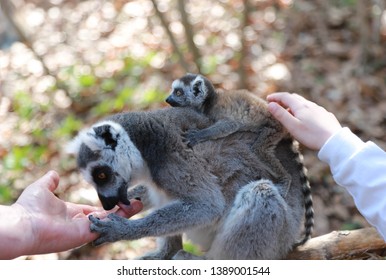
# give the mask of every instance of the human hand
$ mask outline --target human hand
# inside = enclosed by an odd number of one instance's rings
[[[52,192],[57,188],[59,181],[59,175],[54,171],[50,171],[44,176],[26,188],[17,201],[11,207],[23,217],[25,233],[25,240],[19,245],[25,247],[21,251],[20,255],[56,252],[71,249],[92,241],[99,235],[90,231],[90,223],[88,219],[89,214],[102,218],[107,216],[108,213],[99,207],[77,204],[66,202],[56,197]],[[120,207],[116,213],[121,216],[128,218],[142,210],[142,205],[140,201],[132,200],[130,206]]]
[[[267,97],[268,105],[268,109],[275,118],[280,121],[293,137],[301,143],[311,149],[319,150],[330,137],[336,132],[342,128],[339,122],[334,115],[315,103],[308,100],[297,94],[292,94],[284,92],[280,92],[278,93],[273,93]]]

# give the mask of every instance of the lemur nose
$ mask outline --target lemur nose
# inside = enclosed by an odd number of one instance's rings
[[[179,105],[179,103],[174,100],[170,95],[165,101],[170,105],[173,107],[175,107]]]
[[[119,201],[119,197],[115,196],[106,196],[99,194],[98,195],[98,196],[101,202],[104,209],[106,210],[110,210],[114,208],[118,203]]]

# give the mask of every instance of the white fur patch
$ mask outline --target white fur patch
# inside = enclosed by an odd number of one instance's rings
[[[65,151],[70,154],[78,154],[81,145],[84,144],[89,147],[92,151],[103,150],[106,146],[104,140],[99,137],[97,137],[95,133],[94,128],[101,126],[108,125],[111,127],[110,131],[114,139],[117,140],[119,134],[126,133],[121,125],[117,123],[110,121],[103,121],[93,125],[91,128],[88,128],[81,131],[79,133],[75,138],[66,145]]]
[[[184,84],[181,80],[177,79],[178,80],[174,80],[172,84],[172,87],[173,89],[182,88],[184,87]]]
[[[73,154],[75,155],[79,153],[79,151],[80,147],[83,142],[79,135],[66,144],[65,148],[65,152],[68,154]]]

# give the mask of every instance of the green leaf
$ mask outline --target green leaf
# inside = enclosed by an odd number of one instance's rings
[[[22,146],[14,146],[4,159],[4,167],[9,170],[19,171],[23,170],[25,166],[26,166],[28,161],[27,160],[26,148]]]
[[[143,97],[142,98],[142,102],[144,105],[148,105],[149,104],[163,101],[165,99],[166,95],[164,92],[160,92],[159,90],[154,88],[155,89],[150,89],[144,93]]]
[[[10,187],[5,185],[0,185],[0,204],[7,204],[11,202],[12,202],[12,192]]]
[[[363,226],[356,222],[347,222],[342,225],[341,230],[353,230],[362,228]]]
[[[103,80],[102,85],[101,83],[101,88],[105,91],[107,92],[112,91],[116,88],[117,84],[115,80],[110,78],[111,79],[107,79]]]
[[[80,120],[76,119],[74,115],[70,114],[72,115],[69,115],[64,119],[59,127],[54,133],[55,136],[58,137],[62,137],[66,136],[71,135],[75,132],[79,131],[82,126],[82,122]]]
[[[80,85],[81,86],[87,88],[85,87],[90,87],[94,85],[96,82],[96,77],[92,75],[81,75],[78,80]]]
[[[202,66],[202,70],[203,74],[207,75],[215,72],[219,63],[219,59],[216,55],[213,55],[206,57]]]
[[[37,105],[33,105],[35,104],[29,94],[20,91],[15,93],[14,102],[14,109],[21,118],[26,119],[31,119],[34,114]]]
[[[190,253],[195,255],[198,256],[202,255],[203,254],[199,248],[195,245],[189,242],[184,242],[183,246],[183,250]]]

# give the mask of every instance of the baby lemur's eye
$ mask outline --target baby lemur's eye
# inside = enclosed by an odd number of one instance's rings
[[[107,178],[106,174],[102,172],[101,172],[97,175],[99,179],[103,179],[102,180]]]
[[[183,95],[183,91],[179,90],[176,91],[176,96],[180,97],[181,96]]]

